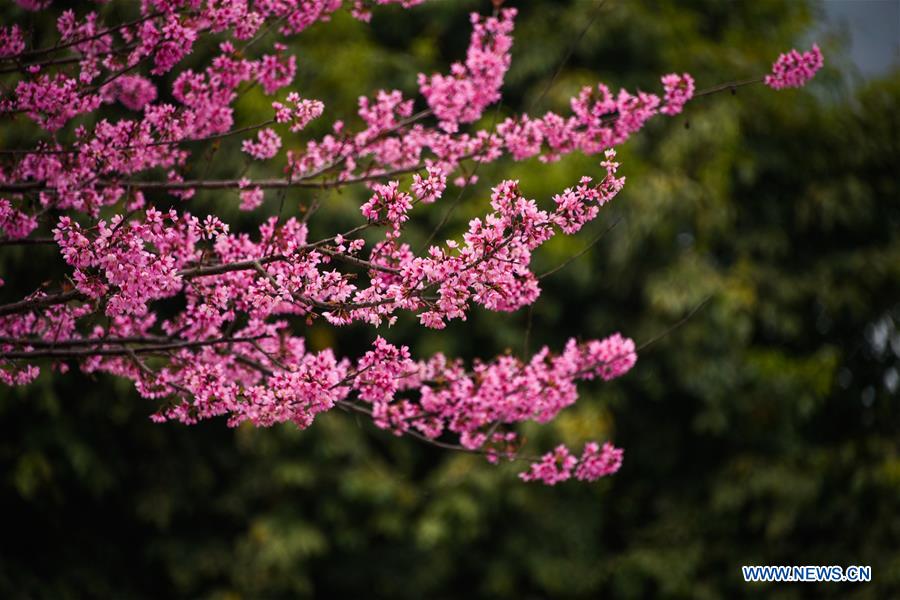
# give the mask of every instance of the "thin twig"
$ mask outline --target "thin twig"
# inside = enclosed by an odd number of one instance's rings
[[[542,279],[555,273],[564,268],[577,259],[592,249],[596,244],[600,242],[605,235],[619,224],[622,220],[621,216],[591,241],[587,246],[577,253],[568,258],[560,264],[553,268],[539,275],[538,274],[538,279]]]

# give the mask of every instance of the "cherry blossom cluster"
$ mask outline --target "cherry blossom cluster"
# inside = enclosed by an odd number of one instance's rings
[[[692,98],[695,90],[694,80],[688,73],[678,74],[672,74],[662,76],[662,81],[665,91],[665,105],[661,108],[660,112],[672,116],[681,113],[685,104]]]
[[[493,211],[471,221],[463,238],[431,246],[423,256],[416,256],[407,244],[396,241],[413,205],[413,196],[401,190],[397,181],[373,185],[374,196],[360,208],[363,216],[388,226],[385,237],[364,255],[365,238],[345,235],[309,244],[306,225],[292,218],[281,224],[269,220],[260,229],[259,240],[254,242],[245,234],[232,234],[228,225],[211,215],[202,219],[171,209],[164,213],[152,207],[145,210],[140,220],[117,214],[109,221],[100,219],[89,229],[67,216],[61,217],[53,233],[64,260],[73,268],[74,289],[86,299],[102,300],[106,316],[145,315],[152,312],[151,302],[180,294],[187,296],[189,306],[181,318],[185,327],[212,319],[218,325],[234,319],[234,306],[254,317],[264,319],[282,310],[305,315],[317,314],[336,326],[361,321],[379,325],[386,317],[393,323],[399,310],[415,311],[424,325],[440,329],[448,319],[464,319],[472,302],[490,310],[511,311],[534,301],[539,293],[538,279],[529,268],[533,250],[555,235],[556,230],[574,234],[623,188],[624,178],[616,176],[615,150],[607,150],[606,177],[596,184],[588,177],[555,197],[555,211],[541,210],[535,201],[524,198],[513,180],[500,183],[491,196]],[[419,197],[440,198],[441,178],[433,171],[413,184]],[[364,280],[356,272],[335,268],[339,264],[364,270],[368,274]],[[195,306],[202,307],[202,314],[192,314]]]
[[[298,132],[305,128],[311,121],[321,116],[324,110],[324,104],[319,100],[302,99],[298,93],[294,92],[287,95],[286,100],[288,104],[283,104],[279,102],[273,102],[272,106],[276,113],[275,120],[279,123],[290,123],[290,131],[294,133]]]
[[[480,118],[485,108],[500,99],[500,89],[511,61],[509,52],[512,46],[513,20],[516,14],[516,9],[504,9],[499,19],[495,18],[484,20],[478,15],[473,13],[471,19],[473,30],[465,63],[453,63],[449,75],[435,74],[429,76],[419,74],[420,90],[434,114],[440,119],[441,128],[448,132],[455,132],[461,124],[470,123]]]
[[[14,208],[8,199],[0,199],[0,229],[5,235],[7,239],[15,240],[24,239],[33,231],[38,227],[37,217]]]
[[[777,90],[793,87],[803,87],[824,64],[824,58],[818,46],[814,44],[810,50],[802,53],[795,49],[785,53],[781,54],[773,66],[770,74],[765,77],[765,85]]]
[[[9,27],[0,27],[0,58],[14,57],[25,51],[25,43],[21,28],[17,24]]]
[[[133,379],[139,392],[152,399],[182,394],[180,402],[158,413],[157,420],[175,419],[187,423],[227,414],[232,425],[248,420],[261,426],[289,420],[305,428],[318,413],[350,402],[351,392],[378,426],[432,440],[451,434],[463,449],[482,452],[492,459],[515,456],[515,432],[497,428],[528,420],[547,422],[576,400],[576,379],[612,379],[626,373],[636,361],[634,343],[618,336],[577,345],[573,339],[562,354],[553,358],[545,347],[527,365],[509,356],[487,365],[476,364],[472,375],[440,355],[420,364],[410,361],[408,349],[394,347],[382,339],[354,366],[329,352],[304,353],[302,338],[289,337],[282,315],[321,316],[338,325],[354,320],[377,321],[399,309],[419,310],[422,323],[442,327],[444,318],[464,318],[470,301],[493,310],[510,310],[533,301],[538,292],[537,279],[528,268],[531,251],[552,236],[554,227],[575,232],[622,188],[612,150],[607,151],[606,178],[594,186],[588,177],[555,198],[556,210],[546,211],[522,197],[514,181],[501,182],[492,193],[493,212],[473,221],[462,242],[448,241],[444,248],[432,246],[425,257],[415,257],[408,246],[395,244],[396,229],[390,229],[366,260],[358,257],[365,241],[343,235],[319,244],[308,242],[306,225],[292,218],[279,225],[274,218],[262,226],[257,244],[217,219],[148,208],[141,219],[100,219],[90,230],[64,216],[53,231],[64,260],[73,268],[73,291],[56,297],[36,293],[24,314],[0,317],[0,338],[22,342],[0,345],[8,357],[37,352],[48,345],[63,349],[95,343],[81,365],[86,372],[104,371]],[[410,208],[412,197],[393,184],[375,187],[380,210],[396,225]],[[185,311],[158,324],[152,303],[177,295],[185,296]],[[370,284],[361,290],[348,275],[330,266],[341,260],[367,269]],[[166,367],[152,371],[136,354],[169,352]],[[37,374],[30,364],[27,370],[4,369],[6,381],[25,381]],[[439,195],[440,180],[433,172],[419,182],[428,193]],[[96,314],[99,306],[112,325],[87,327]],[[398,399],[399,392],[418,391],[421,404]],[[123,339],[139,343],[129,352],[121,347]]]
[[[581,456],[577,458],[563,445],[559,445],[552,451],[544,455],[539,462],[534,462],[528,471],[520,473],[520,478],[525,481],[540,481],[551,486],[569,479],[574,475],[577,480],[584,481],[592,481],[614,473],[620,469],[624,451],[607,442],[601,447],[595,442],[590,442],[585,445]]]
[[[386,89],[359,98],[356,118],[333,121],[323,136],[306,135],[307,126],[327,112],[323,102],[293,88],[303,57],[292,55],[286,40],[343,9],[365,21],[377,5],[417,6],[423,0],[146,0],[132,21],[104,24],[98,12],[61,11],[55,21],[58,40],[42,48],[30,47],[21,24],[0,27],[0,72],[11,81],[0,92],[0,113],[46,133],[34,147],[0,149],[0,247],[33,242],[56,245],[66,279],[0,305],[0,381],[10,386],[31,383],[45,364],[62,373],[74,365],[86,373],[103,372],[130,379],[140,395],[159,404],[153,420],[193,424],[212,417],[264,427],[288,421],[308,428],[320,413],[338,408],[367,415],[377,427],[447,448],[483,454],[488,461],[529,460],[521,479],[553,485],[571,478],[590,482],[619,470],[623,450],[589,441],[577,456],[562,445],[542,457],[529,458],[516,426],[525,422],[547,423],[578,399],[578,382],[619,378],[635,366],[635,342],[618,334],[581,342],[570,340],[558,354],[544,348],[529,358],[505,355],[467,365],[439,354],[422,359],[378,335],[368,351],[356,358],[307,349],[302,324],[391,326],[406,315],[435,330],[478,310],[512,312],[536,302],[542,290],[531,266],[533,254],[554,235],[576,235],[624,188],[615,151],[657,115],[677,116],[692,99],[739,83],[698,92],[689,73],[663,75],[661,94],[612,88],[602,83],[583,87],[563,113],[511,114],[488,123],[485,109],[500,102],[503,80],[511,65],[515,9],[497,9],[492,16],[472,15],[468,53],[446,73],[418,74],[416,94]],[[553,161],[574,152],[598,157],[595,171],[545,201],[528,198],[515,180],[494,184],[483,215],[471,220],[463,234],[415,252],[405,235],[408,225],[446,196],[449,184],[461,187],[476,183],[475,166],[503,159]],[[368,188],[355,228],[311,241],[305,216],[268,217],[255,232],[238,231],[214,215],[194,216],[185,203],[202,190],[218,190],[218,201],[238,200],[241,210],[254,211],[266,202],[266,189],[340,188],[359,185]],[[194,179],[204,148],[233,141],[246,160],[275,162],[283,178]],[[776,88],[801,85],[822,65],[816,46],[811,52],[782,55],[765,83]],[[237,123],[234,104],[251,87],[269,96],[271,109],[257,122]],[[213,56],[206,66],[182,66],[199,44],[215,38]],[[303,136],[303,149],[283,151],[285,134]],[[49,1],[18,0],[26,10],[45,10]]]
[[[274,157],[278,152],[281,146],[281,139],[273,129],[269,128],[261,129],[257,134],[257,141],[253,141],[249,139],[244,140],[242,146],[242,150],[257,160],[265,160]]]
[[[130,110],[139,111],[146,105],[157,98],[157,88],[148,78],[138,75],[124,75],[106,85],[101,88],[101,94],[103,101],[109,103],[118,102]]]

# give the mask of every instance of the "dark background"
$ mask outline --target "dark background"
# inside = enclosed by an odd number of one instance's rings
[[[9,598],[162,597],[216,598],[371,597],[410,598],[632,598],[813,597],[888,598],[900,594],[900,189],[900,90],[895,2],[710,1],[538,1],[520,2],[513,61],[502,106],[488,111],[481,126],[516,111],[566,110],[568,97],[594,81],[657,92],[661,73],[689,71],[701,87],[763,74],[781,51],[818,40],[827,65],[806,89],[778,92],[759,86],[697,100],[679,118],[658,118],[619,151],[627,188],[578,236],[556,238],[534,258],[537,273],[555,267],[621,218],[594,248],[543,283],[544,292],[532,311],[493,315],[482,310],[441,332],[422,331],[410,315],[382,334],[424,356],[438,350],[467,357],[526,351],[525,326],[531,320],[530,350],[619,331],[641,343],[665,331],[709,297],[701,310],[642,353],[633,372],[612,384],[585,384],[580,402],[548,427],[525,430],[534,448],[608,438],[626,449],[621,472],[596,484],[526,485],[515,477],[517,466],[492,467],[482,460],[400,440],[344,413],[323,414],[310,429],[156,425],[147,418],[155,408],[119,379],[48,372],[28,388],[0,388],[0,596]],[[334,118],[353,119],[357,96],[382,88],[415,91],[415,73],[442,70],[466,52],[469,10],[489,11],[489,1],[434,1],[410,11],[379,7],[370,26],[341,15],[298,36],[290,48],[298,57],[297,91],[326,101],[326,118],[284,143],[297,148]],[[545,201],[580,176],[599,172],[598,159],[574,155],[555,165],[504,162],[479,169],[482,183],[454,204],[455,192],[419,214],[410,235],[416,247],[452,206],[452,217],[440,235],[452,237],[486,207],[489,184],[516,177],[527,195]],[[739,566],[746,564],[872,565],[872,584],[744,584]],[[16,299],[60,268],[54,251],[6,247],[0,253],[3,301]],[[237,212],[237,193],[202,193],[186,207],[199,216],[213,211],[248,232],[273,212],[292,214],[312,200],[310,191],[291,191],[250,215]],[[313,238],[355,223],[365,189],[320,195]],[[306,333],[312,347],[334,346],[339,354],[356,355],[377,335],[370,327],[316,328]],[[208,153],[209,177],[229,177],[246,166],[237,140]],[[258,123],[272,100],[253,90],[238,101],[238,124]],[[39,134],[22,119],[0,126],[0,147],[22,147]],[[52,41],[53,19],[26,15],[9,2],[3,23],[27,21]],[[108,19],[132,14],[127,2],[100,7]],[[188,61],[202,67],[215,44],[207,42]],[[276,160],[250,175],[277,174]]]

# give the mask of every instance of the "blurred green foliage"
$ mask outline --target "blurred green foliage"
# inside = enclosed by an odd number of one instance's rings
[[[442,332],[422,332],[409,316],[383,334],[423,355],[439,350],[468,357],[524,351],[526,324],[531,321],[530,346],[559,347],[568,336],[599,337],[617,329],[641,342],[664,332],[708,298],[702,309],[643,352],[634,371],[616,384],[583,386],[583,400],[547,429],[526,431],[534,448],[609,436],[626,449],[624,469],[607,481],[545,488],[518,482],[515,469],[397,439],[343,412],[321,416],[311,429],[154,425],[146,418],[153,409],[120,380],[48,373],[27,389],[0,389],[0,595],[7,598],[166,597],[214,598],[373,597],[406,598],[664,597],[709,599],[746,596],[887,598],[900,594],[900,411],[898,407],[900,324],[900,77],[896,74],[852,88],[840,37],[825,33],[820,39],[828,67],[802,92],[751,88],[699,100],[677,119],[658,119],[619,153],[629,184],[598,221],[574,238],[557,238],[536,256],[537,273],[556,266],[620,219],[595,248],[543,282],[544,292],[535,309],[505,316],[480,312]],[[581,85],[600,81],[655,90],[661,72],[690,71],[702,86],[761,74],[781,50],[807,42],[822,8],[796,0],[744,2],[654,0],[605,2],[537,0],[520,5],[516,47],[503,105],[483,118],[485,126],[513,111],[560,109]],[[291,46],[299,60],[298,91],[325,100],[328,113],[354,123],[356,96],[383,87],[413,91],[416,72],[442,69],[465,53],[468,10],[488,10],[488,1],[435,1],[414,10],[378,9],[370,27],[342,15],[303,34]],[[420,245],[452,205],[451,220],[440,234],[449,238],[486,207],[487,185],[505,177],[519,178],[526,193],[541,200],[597,168],[596,159],[573,157],[552,165],[507,162],[480,169],[481,186],[421,212],[410,240]],[[874,567],[871,584],[744,585],[742,564],[860,564]],[[45,277],[54,257],[3,249],[4,294],[31,289]],[[356,221],[364,189],[322,194],[313,229],[320,235]],[[216,212],[249,231],[265,214],[238,214],[236,193],[201,193],[189,206],[194,213]],[[353,356],[376,335],[364,326],[341,330],[313,327],[309,341]],[[230,176],[249,168],[236,143],[224,144],[202,165],[211,177]],[[315,199],[308,190],[270,196],[265,213],[295,214]],[[251,92],[236,104],[239,123],[257,122],[271,100]],[[35,134],[25,123],[0,126],[1,145],[19,147]],[[195,69],[208,57],[213,45],[190,58]],[[309,131],[285,142],[300,148]]]

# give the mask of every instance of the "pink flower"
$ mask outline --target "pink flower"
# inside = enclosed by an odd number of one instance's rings
[[[244,140],[242,144],[242,150],[256,159],[263,160],[274,157],[277,153],[281,146],[281,139],[273,129],[266,128],[259,131],[257,135],[257,142],[250,140]]]
[[[30,11],[38,11],[42,10],[46,8],[51,5],[52,0],[16,0],[19,5],[23,8]]]
[[[359,97],[357,119],[333,122],[321,136],[306,135],[306,127],[325,112],[323,103],[290,90],[283,102],[272,102],[272,116],[257,123],[235,104],[247,89],[273,94],[293,83],[298,69],[284,38],[330,18],[343,6],[361,20],[379,5],[415,6],[422,0],[197,0],[151,0],[139,4],[143,19],[130,26],[103,22],[110,14],[61,8],[55,22],[59,37],[28,53],[20,24],[0,27],[0,56],[10,63],[0,113],[15,119],[22,113],[44,132],[30,150],[8,153],[0,178],[10,193],[0,200],[0,235],[6,242],[26,238],[38,227],[38,217],[59,219],[52,231],[64,276],[5,307],[0,326],[3,353],[79,348],[56,373],[76,364],[84,373],[108,373],[131,380],[141,396],[161,402],[153,421],[175,420],[187,424],[224,416],[231,427],[247,421],[261,427],[287,422],[306,428],[322,413],[339,407],[369,416],[383,430],[485,455],[489,462],[520,458],[522,423],[548,423],[577,401],[583,381],[623,377],[637,362],[635,342],[616,333],[602,339],[569,340],[559,352],[544,346],[528,358],[505,354],[467,364],[439,353],[421,358],[380,336],[359,356],[338,357],[331,349],[311,351],[302,336],[306,324],[393,326],[404,313],[425,328],[441,329],[479,309],[509,313],[536,302],[543,290],[531,259],[553,237],[580,232],[625,186],[615,151],[659,114],[677,115],[694,94],[694,79],[686,73],[662,76],[663,95],[594,85],[582,88],[563,113],[515,114],[483,128],[465,126],[482,119],[488,106],[498,103],[511,60],[515,9],[498,10],[493,17],[472,16],[467,56],[441,73],[418,75],[419,98],[387,88]],[[208,150],[256,130],[240,147],[255,160],[275,159],[283,145],[272,121],[295,134],[278,186],[343,187],[366,185],[371,193],[345,233],[322,231],[311,242],[307,222],[314,214],[269,216],[255,232],[235,231],[218,216],[180,211],[199,189],[238,190],[241,211],[261,206],[267,182],[207,178]],[[553,161],[575,152],[598,157],[596,167],[551,198],[529,198],[515,179],[497,181],[460,234],[421,250],[405,240],[405,228],[418,204],[433,204],[445,194],[448,178],[459,186],[476,184],[478,166],[503,159]],[[590,441],[578,457],[561,445],[531,464],[520,478],[552,485],[571,479],[593,481],[619,470],[623,450]],[[821,53],[782,54],[765,83],[777,89],[804,84],[822,65]],[[24,386],[37,376],[36,359],[0,360],[0,383]],[[212,51],[206,63],[186,61],[198,41]],[[104,103],[118,102],[131,111],[93,114]],[[140,340],[141,352],[131,355],[124,340]],[[24,7],[43,8],[43,0],[18,0]],[[67,50],[60,60],[42,55],[51,49]],[[412,173],[408,189],[391,178]],[[429,110],[413,113],[418,102]]]
[[[418,80],[420,90],[434,113],[441,121],[441,127],[448,132],[456,132],[459,123],[467,123],[477,120],[487,106],[499,100],[503,79],[510,65],[511,35],[516,9],[503,9],[498,17],[483,18],[474,12],[471,16],[473,30],[465,63],[454,63],[449,76],[435,74],[429,77],[420,73]]]
[[[601,341],[593,341],[586,344],[586,361],[592,366],[591,373],[587,374],[585,378],[592,378],[595,374],[607,381],[621,376],[629,371],[637,361],[637,357],[633,340],[623,337],[617,333]]]
[[[299,94],[293,92],[287,96],[287,102],[294,106],[286,105],[276,101],[272,103],[273,108],[276,112],[276,122],[281,123],[291,123],[290,131],[294,132],[298,132],[305,128],[311,121],[320,116],[324,110],[324,104],[317,100],[301,99]]]
[[[432,203],[441,196],[446,187],[446,175],[439,168],[430,166],[427,169],[427,177],[423,178],[417,173],[413,175],[413,180],[412,189],[417,198],[422,202],[426,204]]]
[[[792,87],[803,87],[824,64],[823,56],[818,46],[814,44],[811,50],[801,53],[794,48],[786,53],[782,53],[773,65],[771,73],[765,77],[765,85],[777,90]]]
[[[524,481],[538,481],[551,486],[569,479],[572,475],[572,471],[578,461],[564,445],[559,445],[555,450],[544,455],[540,462],[532,463],[528,471],[520,473],[519,477]]]
[[[616,448],[610,443],[604,443],[602,450],[596,442],[589,442],[585,446],[578,465],[575,470],[575,477],[582,481],[594,481],[602,477],[616,473],[622,464],[623,450]]]
[[[286,56],[280,53],[275,55],[264,55],[257,68],[257,78],[266,94],[273,94],[279,89],[288,85],[292,82],[296,72],[296,58],[292,55]],[[284,46],[279,45],[282,50]]]
[[[240,197],[241,201],[240,205],[240,209],[244,211],[250,211],[256,209],[262,204],[264,196],[263,190],[258,187],[240,191]]]
[[[68,77],[60,72],[53,76],[43,75],[32,81],[19,81],[15,89],[17,109],[23,111],[45,129],[54,131],[60,128],[77,115],[95,110],[101,103],[100,95],[80,93],[78,80]]]
[[[540,462],[531,463],[529,470],[518,474],[523,481],[538,481],[551,486],[569,479],[574,475],[579,481],[595,481],[600,478],[613,474],[619,470],[622,462],[623,451],[606,442],[602,448],[595,442],[590,442],[585,445],[581,458],[576,459],[565,446],[560,445],[555,450],[544,455]]]
[[[693,78],[687,73],[680,74],[672,73],[662,77],[662,81],[665,91],[665,105],[659,111],[670,116],[678,114],[683,111],[683,106],[692,98],[695,90]]]
[[[154,58],[154,68],[149,72],[153,75],[160,75],[169,71],[190,52],[198,36],[197,30],[182,23],[178,15],[173,13],[169,15],[160,33],[156,33],[152,22],[148,21],[144,23],[145,42],[151,40],[155,49]]]
[[[5,233],[7,238],[13,240],[26,238],[38,225],[37,219],[33,216],[25,213],[19,210],[14,209],[9,201],[5,199],[0,199],[0,229]]]
[[[396,229],[408,219],[407,213],[412,207],[412,199],[410,195],[398,190],[399,182],[391,181],[388,185],[373,184],[374,195],[361,207],[361,212],[368,220],[377,221],[383,219],[392,224]]]
[[[25,44],[20,27],[17,24],[10,27],[0,27],[0,57],[13,57],[23,52],[25,48]]]
[[[156,86],[148,79],[139,75],[125,75],[117,79],[103,88],[104,96],[110,100],[117,100],[126,107],[132,110],[141,110],[147,104],[155,100],[157,96]]]

